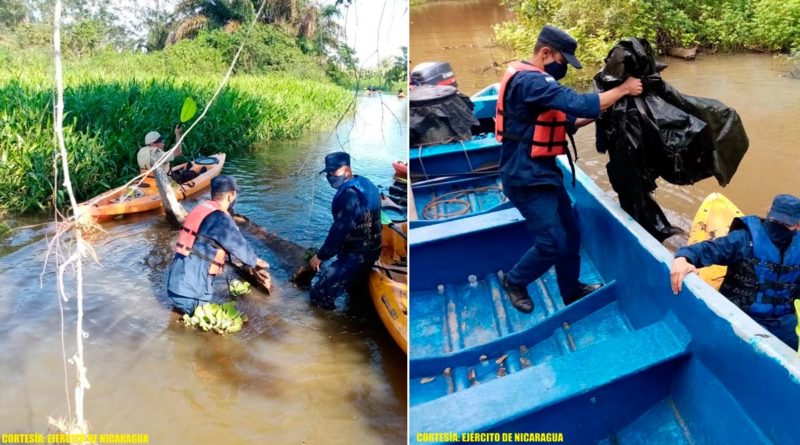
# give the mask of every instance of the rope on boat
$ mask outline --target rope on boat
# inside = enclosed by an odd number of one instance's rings
[[[498,186],[487,186],[477,188],[458,190],[444,194],[430,201],[423,209],[421,213],[422,218],[428,220],[433,220],[449,218],[468,214],[472,209],[472,205],[469,200],[465,198],[472,194],[489,193],[498,193],[502,195],[502,189]],[[450,212],[445,211],[439,212],[438,207],[447,205],[448,204],[461,205],[463,208]],[[507,199],[503,195],[503,202]]]

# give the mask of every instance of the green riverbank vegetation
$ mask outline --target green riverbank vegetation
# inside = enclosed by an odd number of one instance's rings
[[[753,51],[783,53],[800,50],[800,0],[577,0],[573,1],[551,0],[501,0],[514,14],[514,20],[496,26],[495,32],[498,43],[511,47],[519,57],[528,57],[540,28],[547,23],[563,28],[579,41],[578,56],[586,66],[582,71],[571,70],[566,82],[575,85],[586,85],[603,62],[608,52],[619,39],[631,36],[644,37],[661,50],[672,47],[699,47],[703,50],[713,52]]]
[[[154,8],[136,11],[135,22],[119,25],[132,17],[114,9],[115,2],[96,0],[66,0],[63,39],[65,94],[65,136],[70,155],[72,180],[79,201],[124,183],[138,172],[136,153],[148,131],[159,130],[169,145],[174,141],[173,131],[184,99],[192,96],[201,110],[211,97],[241,43],[245,46],[230,82],[211,107],[205,119],[184,139],[183,150],[186,158],[218,152],[235,153],[248,151],[255,142],[299,137],[306,130],[331,127],[350,106],[358,59],[345,43],[340,18],[349,1],[341,0],[325,5],[303,0],[268,1],[262,19],[246,34],[260,0],[181,1],[172,11]],[[0,4],[0,111],[0,212],[31,212],[53,207],[53,121],[52,0],[9,0]],[[65,204],[64,196],[57,196],[59,206]]]

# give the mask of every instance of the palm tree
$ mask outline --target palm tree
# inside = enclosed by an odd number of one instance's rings
[[[182,0],[176,7],[173,16],[173,23],[172,30],[167,40],[167,44],[172,44],[184,39],[195,37],[200,30],[206,28],[218,28],[226,26],[235,30],[237,24],[251,20],[254,15],[253,2],[249,0]]]
[[[334,53],[339,48],[343,30],[337,19],[341,17],[339,6],[349,6],[351,0],[338,0],[332,5],[320,5],[316,1],[304,0],[268,0],[260,19],[262,23],[279,25],[296,37],[313,42],[317,53],[323,55]],[[172,21],[171,31],[167,40],[168,45],[187,38],[194,38],[200,30],[205,28],[212,29],[223,27],[227,31],[232,32],[243,22],[249,22],[255,14],[256,9],[261,5],[261,0],[182,0],[176,7]]]

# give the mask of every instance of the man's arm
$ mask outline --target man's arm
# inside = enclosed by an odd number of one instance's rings
[[[571,89],[561,85],[550,76],[537,73],[520,73],[516,77],[524,76],[517,81],[522,91],[526,105],[539,112],[545,109],[555,109],[578,118],[595,118],[599,116],[601,111],[598,93],[578,93]]]
[[[342,202],[334,216],[334,220],[326,239],[316,256],[318,259],[323,261],[336,255],[336,254],[345,242],[347,237],[356,225],[356,218],[359,214],[360,206],[358,192],[352,189],[345,190],[339,198]]]
[[[182,125],[180,124],[176,126],[174,131],[176,139],[176,143],[181,140],[182,134]],[[182,155],[182,145],[180,144],[179,143],[176,149],[172,154],[170,160],[171,161],[178,157]]]
[[[725,266],[737,263],[745,259],[746,248],[749,241],[749,237],[746,231],[742,229],[732,231],[728,235],[711,240],[705,241],[688,246],[684,246],[676,251],[675,257],[685,257],[689,262],[697,267],[705,267],[716,264]]]
[[[729,265],[743,261],[749,239],[745,230],[736,230],[731,232],[726,236],[680,248],[675,254],[675,258],[672,264],[670,276],[673,293],[677,295],[681,290],[683,281],[688,274],[696,272],[697,268],[706,267],[714,264]]]
[[[252,249],[249,243],[244,238],[233,220],[226,214],[222,212],[212,212],[203,223],[203,226],[208,225],[207,227],[202,227],[205,236],[214,240],[227,252],[241,261],[246,265],[252,267],[263,267],[264,265],[259,263],[259,259]]]
[[[537,74],[527,74],[528,81],[522,83],[523,92],[527,105],[540,109],[556,109],[579,118],[586,118],[593,119],[599,117],[600,113],[627,95],[636,96],[642,93],[642,85],[641,80],[631,77],[619,86],[602,93],[578,93],[570,88],[561,85],[549,76],[544,76]],[[586,121],[583,125],[590,123]]]

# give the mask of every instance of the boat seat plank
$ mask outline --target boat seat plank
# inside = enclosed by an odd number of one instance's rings
[[[457,391],[451,395],[414,406],[409,410],[412,441],[417,432],[436,431],[469,432],[490,431],[494,427],[513,420],[534,415],[555,405],[578,397],[631,376],[642,374],[650,369],[681,358],[687,353],[688,337],[673,332],[677,325],[659,322],[647,327],[619,336],[599,345],[555,358],[545,363],[528,368],[504,378],[473,386],[467,391]],[[458,411],[458,416],[442,415]]]

